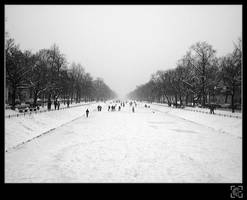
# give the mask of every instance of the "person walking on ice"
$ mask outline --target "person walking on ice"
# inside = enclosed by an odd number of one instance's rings
[[[59,111],[60,105],[60,101],[58,99],[57,103],[57,107]]]
[[[134,105],[132,108],[132,112],[135,112]]]
[[[57,100],[55,98],[54,103],[54,107],[56,111],[57,105]]]
[[[89,111],[87,108],[86,113],[86,117],[88,117]]]
[[[67,99],[67,107],[69,107],[70,101],[71,100]]]
[[[214,105],[210,105],[209,108],[210,110],[210,114],[215,114],[214,112],[215,108]]]

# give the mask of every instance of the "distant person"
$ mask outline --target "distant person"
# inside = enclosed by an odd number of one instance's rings
[[[132,112],[135,112],[134,105],[132,108]]]
[[[111,107],[110,104],[108,107],[108,111],[110,111]]]
[[[57,103],[57,107],[59,111],[60,106],[60,102],[58,100]]]
[[[121,106],[119,106],[118,109],[119,112],[121,110]]]
[[[70,102],[68,98],[67,103],[67,107],[69,107]]]
[[[215,114],[214,111],[215,108],[214,105],[210,105],[209,107],[210,111],[210,114]]]
[[[87,108],[86,112],[86,116],[87,118],[89,114],[89,110]]]
[[[50,98],[48,101],[47,108],[48,106],[48,110],[52,109],[51,108],[51,103],[52,105]]]
[[[54,107],[56,111],[57,105],[57,100],[54,100]]]

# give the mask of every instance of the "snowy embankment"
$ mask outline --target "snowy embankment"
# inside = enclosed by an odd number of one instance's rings
[[[238,118],[242,118],[242,112],[238,110],[233,113],[229,110],[217,109],[214,110],[215,115],[223,116],[228,117]],[[208,108],[192,107],[184,107],[186,108],[175,108],[177,109],[182,109],[182,110],[198,112],[206,114],[210,114],[210,110]],[[166,107],[172,108],[176,109],[173,107],[169,107],[167,104],[157,103],[153,103],[150,105],[158,105]]]
[[[20,116],[26,115],[31,113],[32,114],[43,112],[47,111],[47,105],[43,106],[41,106],[40,105],[39,110],[35,111],[29,111],[20,113],[17,108],[14,110],[9,109],[5,109],[5,119],[6,117],[10,118],[13,117],[17,117],[18,114],[18,118]],[[83,102],[79,103],[73,103],[69,105],[69,108],[74,107],[75,107],[79,106],[84,105],[89,103]],[[67,108],[67,104],[65,104],[61,102],[60,105],[60,109]],[[54,105],[55,104],[52,104],[51,109],[51,111],[55,110]],[[92,102],[90,103],[94,103],[96,102]]]
[[[178,109],[157,104],[149,104],[151,107],[153,109],[160,112],[165,112],[169,114],[174,115],[181,119],[182,119],[196,123],[200,125],[203,125],[214,130],[219,132],[223,134],[228,134],[234,136],[238,138],[242,138],[242,118],[224,117],[225,116],[206,114],[198,112],[194,112],[190,110],[182,109]],[[224,113],[223,114],[227,113],[229,115],[231,114],[242,117],[242,113],[233,113],[225,111],[221,111],[219,110],[216,112],[220,114]],[[196,111],[199,108],[195,108]]]
[[[6,117],[5,120],[5,150],[12,148],[31,139],[47,132],[65,124],[79,117],[85,117],[85,111],[88,107],[90,111],[94,110],[92,106],[96,103],[83,103],[79,106],[73,107],[73,104],[70,108],[66,109],[46,112],[38,113],[27,114],[24,116],[14,117],[10,118]]]

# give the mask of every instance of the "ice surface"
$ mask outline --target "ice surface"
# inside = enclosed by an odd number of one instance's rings
[[[103,107],[102,112],[96,111],[97,104],[90,106],[89,118],[84,117],[86,107],[82,107],[38,114],[29,117],[5,119],[5,144],[10,150],[5,153],[5,182],[12,182],[131,182],[153,182],[176,183],[219,183],[242,182],[242,119],[232,118],[193,112],[180,109],[176,109],[150,104],[151,108],[144,108],[143,104],[139,103],[134,114],[128,105],[120,111],[108,112],[107,108],[108,104],[100,103]],[[33,137],[52,127],[56,129],[41,137],[35,139],[14,149],[9,148],[20,142]]]

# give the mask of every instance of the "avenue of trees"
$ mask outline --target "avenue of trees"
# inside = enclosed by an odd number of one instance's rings
[[[101,78],[94,79],[89,73],[88,74],[80,63],[73,63],[69,64],[57,45],[53,45],[48,49],[42,49],[35,53],[26,50],[24,51],[20,50],[19,46],[15,44],[14,39],[8,38],[5,43],[5,63],[6,85],[9,89],[10,93],[11,106],[15,109],[16,101],[19,97],[18,94],[24,89],[29,91],[29,98],[33,98],[33,104],[36,105],[38,99],[49,101],[55,98],[66,99],[73,101],[79,102],[83,99],[85,101],[113,99],[116,95],[104,82]]]
[[[242,46],[242,42],[240,38],[234,45],[233,51],[227,55],[220,57],[216,57],[216,52],[212,46],[206,42],[198,42],[190,47],[186,54],[178,61],[175,69],[170,69],[164,71],[160,70],[153,74],[148,82],[139,86],[133,91],[128,94],[128,97],[132,99],[147,101],[152,101],[164,103],[173,104],[177,107],[183,105],[190,105],[194,106],[198,104],[203,107],[207,107],[208,104],[216,104],[221,105],[229,103],[233,113],[237,105],[239,108],[241,104],[241,84]]]

